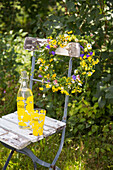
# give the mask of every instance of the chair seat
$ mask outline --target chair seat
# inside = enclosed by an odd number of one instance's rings
[[[0,119],[0,141],[14,148],[19,150],[24,148],[30,144],[38,141],[55,133],[58,131],[63,129],[66,125],[67,124],[63,122],[46,116],[45,119],[43,134],[44,135],[38,136],[34,136],[31,129],[20,129],[18,125],[18,123],[17,110],[16,112],[3,116]]]

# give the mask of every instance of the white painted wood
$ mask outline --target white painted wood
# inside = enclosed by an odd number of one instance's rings
[[[34,39],[32,41],[33,44],[33,41],[36,42],[38,41],[39,45],[42,46],[46,44],[47,44],[47,39],[43,39],[30,37],[26,37],[25,41],[25,45],[27,41],[28,46],[28,50],[26,45],[26,48],[24,44],[24,48],[27,50],[34,51],[36,50],[37,52],[37,49],[34,50],[33,46],[35,45],[28,44],[27,40],[28,42],[28,39],[32,38],[30,39]],[[68,51],[69,50],[67,50],[70,43],[65,47],[64,48],[58,47],[55,52],[55,53],[59,55],[69,56]],[[29,45],[33,47],[30,49],[29,50]]]
[[[58,47],[55,52],[58,56],[59,55],[69,56],[68,52],[67,48],[68,49],[70,42],[66,47],[60,48],[62,47]],[[37,38],[37,42],[38,40],[40,45],[41,46],[47,43],[47,39],[41,39]]]
[[[60,47],[57,48],[55,52],[57,55],[69,56],[68,50],[69,46],[69,43],[67,46],[62,48]]]
[[[18,123],[17,110],[16,112],[8,114],[4,116],[2,116],[2,118],[7,120],[16,124],[18,124]]]
[[[63,127],[67,124],[63,122],[49,117],[45,116],[45,124],[44,122],[45,126],[47,126],[51,127],[55,129],[60,129],[58,128]],[[2,116],[2,118],[7,120],[16,124],[18,124],[18,121],[17,112],[9,114],[8,115]]]
[[[36,136],[32,135],[32,130],[30,129],[20,129],[18,125],[17,111],[14,113],[13,113],[6,115],[1,118],[0,119],[0,141],[1,141],[17,149],[21,149],[25,147],[31,143],[32,142],[36,142],[44,138],[45,137],[49,136],[55,133],[56,133],[57,130],[61,129],[66,125],[65,123],[46,116],[45,118],[45,122],[44,126],[43,135],[41,136]]]
[[[61,48],[63,47],[58,47],[55,51],[55,52],[57,55],[70,56],[69,51],[68,51],[70,47],[69,47],[72,42],[68,43],[65,47]],[[73,50],[74,54],[73,53],[71,57],[79,57],[80,55],[80,44],[78,48],[78,46],[75,47],[75,45],[74,46],[74,52]],[[42,39],[36,38],[36,39],[39,43],[40,46],[44,46],[42,45],[47,44],[47,39]],[[76,45],[80,43],[73,42],[74,45],[75,43]],[[73,49],[72,45],[71,47],[71,49]]]
[[[19,150],[20,149],[22,149],[31,143],[30,141],[25,138],[22,137],[18,135],[3,129],[4,128],[0,128],[0,141],[10,146]]]
[[[0,127],[1,127],[11,132],[15,133],[24,137],[27,139],[28,139],[32,142],[33,141],[37,141],[37,137],[36,137],[32,135],[29,135],[33,132],[31,130],[25,129],[20,129],[17,124],[15,124],[7,120],[3,119],[0,118]]]
[[[0,136],[4,134],[7,134],[7,131],[2,128],[0,128]]]
[[[58,128],[62,127],[66,126],[66,123],[52,118],[45,116],[45,125],[55,128],[56,129],[60,129]]]
[[[36,142],[44,138],[45,137],[46,137],[55,133],[56,131],[57,130],[50,128],[52,127],[48,127],[48,130],[45,125],[44,128],[43,134],[45,135],[40,136],[36,136],[32,135],[32,129],[20,129],[18,125],[18,124],[13,123],[5,119],[0,119],[0,127],[5,128],[3,129],[9,130],[9,131],[22,136],[23,137],[31,141],[32,142]]]

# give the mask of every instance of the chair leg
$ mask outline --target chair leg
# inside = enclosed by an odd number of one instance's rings
[[[3,170],[6,170],[8,164],[15,150],[12,150],[9,155],[5,164],[3,168]]]
[[[36,162],[33,162],[34,168],[34,170],[37,170],[37,166]]]

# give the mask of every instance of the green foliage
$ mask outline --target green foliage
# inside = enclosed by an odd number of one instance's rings
[[[21,29],[18,33],[13,33],[13,31],[8,32],[4,33],[4,37],[1,33],[0,36],[0,40],[1,38],[0,45],[0,67],[0,113],[5,114],[9,113],[15,110],[16,108],[16,97],[18,88],[18,84],[19,74],[23,68],[29,71],[29,67],[28,67],[30,63],[30,55],[24,50],[23,52],[23,47],[24,39],[23,39],[27,33],[24,32],[23,33]],[[26,63],[26,64],[23,63],[27,62]]]
[[[71,0],[64,1],[60,0],[56,1],[50,1],[44,0],[40,1],[32,0],[16,1],[8,0],[6,1],[2,0],[0,3],[0,11],[1,9],[0,18],[0,64],[0,114],[6,114],[15,110],[16,106],[16,94],[19,86],[18,84],[19,74],[23,68],[30,72],[30,54],[23,50],[23,44],[25,36],[27,36],[26,30],[29,36],[47,37],[51,35],[55,36],[66,31],[73,30],[73,33],[80,35],[88,35],[92,37],[96,43],[93,45],[100,60],[100,63],[96,66],[96,70],[90,81],[87,81],[86,86],[86,90],[80,95],[73,95],[72,99],[70,99],[67,132],[67,140],[73,142],[73,145],[69,146],[65,144],[65,152],[62,152],[60,164],[64,170],[64,168],[71,169],[80,168],[80,164],[85,169],[113,169],[113,160],[112,156],[113,150],[113,141],[112,143],[113,134],[113,69],[113,4],[112,0],[81,0],[77,1]],[[64,102],[64,96],[58,93],[53,95],[50,90],[42,92],[39,92],[39,84],[34,84],[34,90],[33,88],[35,105],[39,107],[45,107],[48,111],[48,115],[61,119],[63,114]],[[14,160],[10,163],[10,168],[15,169],[28,167],[28,169],[34,168],[28,164],[29,160],[26,160],[25,167],[20,163],[26,158],[18,159],[19,155],[15,155]],[[2,148],[1,161],[8,152]],[[48,144],[47,146],[42,144],[42,150],[47,150]],[[73,63],[75,70],[78,65],[78,61]],[[39,154],[40,146],[38,148],[37,154]],[[51,145],[56,142],[54,139]],[[67,161],[64,160],[66,155]],[[56,69],[60,70],[56,65]],[[54,152],[50,152],[51,156]],[[77,156],[77,160],[73,159]],[[71,162],[72,158],[75,162]],[[2,161],[0,165],[3,165]],[[11,163],[16,162],[15,164]],[[41,155],[42,159],[43,155]]]

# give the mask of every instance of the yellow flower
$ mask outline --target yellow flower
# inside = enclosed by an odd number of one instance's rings
[[[56,76],[55,72],[52,77],[53,78],[57,77]]]
[[[59,90],[61,90],[61,87],[58,87]]]
[[[53,92],[55,90],[55,86],[53,86],[52,88]]]
[[[85,72],[81,73],[84,75],[87,73]]]
[[[55,40],[53,40],[51,41],[52,45],[56,45],[57,41]]]
[[[92,72],[88,72],[88,76],[91,76],[92,74]]]
[[[71,93],[75,93],[76,91],[76,89],[75,89],[71,91]]]
[[[46,88],[50,88],[51,86],[48,84],[46,84]]]
[[[70,42],[72,39],[72,37],[69,36],[68,39]]]
[[[95,56],[95,52],[93,52],[92,56]]]
[[[82,63],[83,68],[84,67],[86,66],[86,62],[84,60]]]
[[[69,78],[67,78],[66,81],[67,83],[69,80]]]
[[[65,94],[68,95],[70,94],[65,90]]]
[[[86,59],[86,55],[85,56],[84,54],[83,59]]]
[[[81,90],[77,90],[77,92],[81,93],[83,91]]]
[[[97,65],[99,63],[99,59],[97,59],[96,62]]]
[[[44,60],[42,62],[44,65],[46,61]]]
[[[60,43],[62,42],[58,42],[58,45],[62,44]]]
[[[75,39],[76,39],[76,37],[73,33],[72,38]]]
[[[69,95],[69,93],[65,90],[61,90],[62,95],[63,93],[67,95]]]
[[[55,88],[55,86],[53,86],[52,89],[53,92],[55,92],[59,90],[59,88]]]
[[[85,71],[89,70],[88,69],[87,63],[85,66]]]
[[[4,98],[3,96],[2,101],[5,101],[5,97]]]
[[[84,52],[87,52],[87,48],[84,48]]]
[[[49,79],[50,74],[47,74],[47,78]]]
[[[60,89],[57,87],[55,87],[55,91],[58,91]]]
[[[42,67],[40,65],[39,70],[42,71]]]
[[[39,90],[43,91],[43,87],[39,87]]]
[[[39,63],[43,62],[43,60],[44,59],[40,58],[37,60],[37,64],[41,64]]]
[[[60,43],[60,47],[63,48],[66,46],[62,44],[61,45]]]
[[[50,36],[49,39],[52,39],[52,36]]]
[[[69,34],[73,33],[72,32],[72,30],[67,33]]]
[[[93,59],[92,65],[95,65],[96,63]]]
[[[52,62],[54,60],[52,58],[48,61]]]
[[[88,57],[88,61],[91,62],[92,58],[90,57]]]

